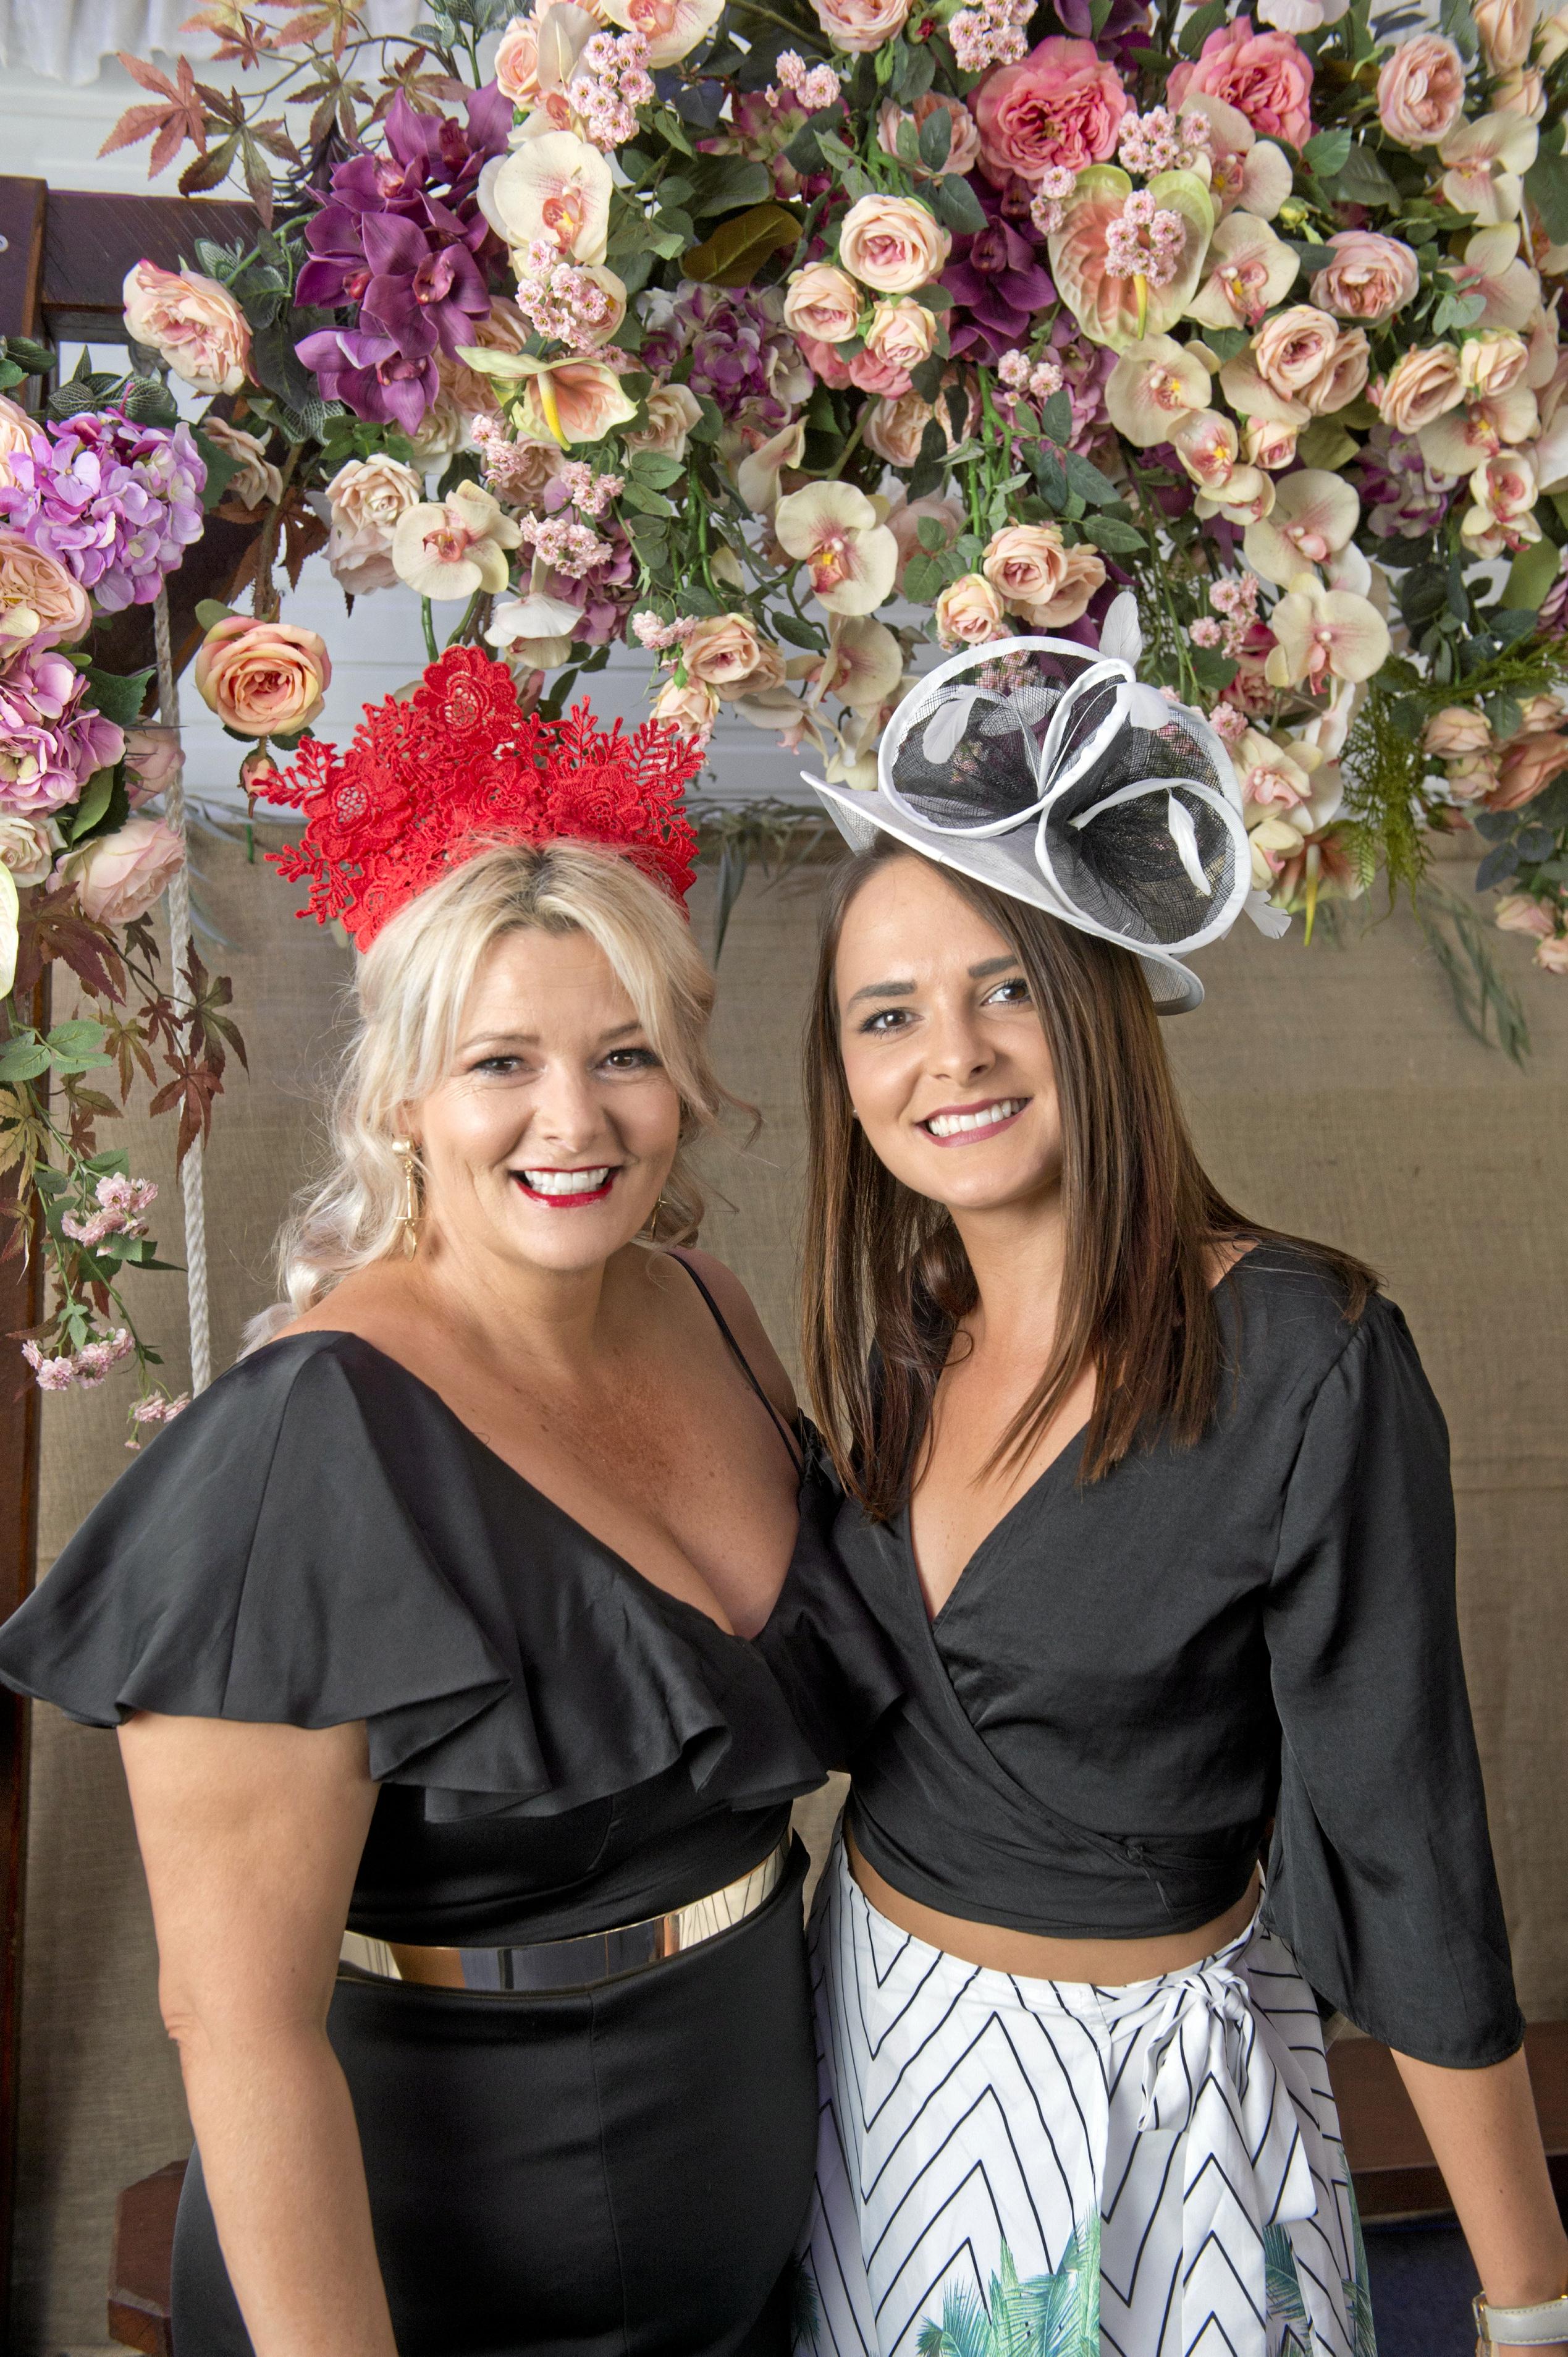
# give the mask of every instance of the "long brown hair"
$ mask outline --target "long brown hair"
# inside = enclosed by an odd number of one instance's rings
[[[1060,1111],[1066,1265],[1056,1338],[1036,1385],[998,1441],[992,1465],[1026,1458],[1085,1366],[1100,1373],[1079,1477],[1092,1482],[1156,1434],[1184,1447],[1200,1437],[1217,1411],[1224,1366],[1220,1327],[1212,1291],[1214,1248],[1243,1239],[1295,1244],[1340,1285],[1347,1318],[1358,1318],[1379,1279],[1349,1255],[1251,1222],[1221,1196],[1200,1164],[1185,1123],[1145,976],[1137,957],[944,867],[940,875],[1017,953],[1050,1049]],[[811,1152],[804,1274],[804,1358],[813,1408],[843,1480],[873,1518],[885,1519],[901,1505],[958,1321],[977,1305],[976,1281],[950,1212],[905,1186],[878,1159],[852,1113],[840,1049],[834,970],[844,916],[864,883],[888,859],[919,856],[885,837],[840,866],[830,888],[804,1056]]]

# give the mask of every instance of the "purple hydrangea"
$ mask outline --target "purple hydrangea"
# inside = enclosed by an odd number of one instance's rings
[[[201,536],[206,470],[193,436],[183,423],[171,429],[138,425],[113,409],[75,416],[33,436],[28,451],[11,454],[6,462],[11,482],[0,484],[0,515],[21,531],[32,544],[67,566],[103,612],[154,601],[163,577],[178,567],[186,548]]]
[[[1457,480],[1430,469],[1415,437],[1401,435],[1380,424],[1373,428],[1360,455],[1360,492],[1369,529],[1380,538],[1415,538],[1434,532],[1445,518]]]
[[[581,608],[580,615],[571,632],[574,640],[599,646],[623,634],[626,618],[638,595],[638,572],[629,542],[617,530],[608,534],[613,553],[579,578],[547,570],[536,586],[550,597]]]
[[[418,113],[400,91],[386,117],[384,154],[356,154],[333,170],[328,197],[305,231],[310,256],[299,274],[295,298],[302,306],[359,307],[353,327],[319,329],[297,344],[298,357],[318,376],[326,397],[341,400],[362,418],[394,422],[413,433],[436,394],[435,353],[456,354],[491,307],[485,266],[500,250],[477,202],[478,178],[488,160],[506,153],[512,107],[493,83],[469,96],[466,121]]]
[[[645,365],[658,365],[650,356],[650,345],[669,367],[682,352],[690,357],[689,384],[694,395],[712,397],[726,420],[741,422],[767,436],[781,428],[810,393],[814,381],[793,338],[783,323],[783,297],[778,290],[725,290],[686,282],[681,287],[672,306],[655,306],[653,336],[646,340],[640,356]]]
[[[124,751],[124,733],[85,701],[87,680],[68,658],[56,651],[31,647],[17,654],[0,673],[0,812],[16,816],[42,817],[76,801],[94,771],[118,761]]]

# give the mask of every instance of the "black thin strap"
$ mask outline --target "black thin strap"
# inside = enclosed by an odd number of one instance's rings
[[[798,1432],[787,1424],[759,1381],[732,1331],[708,1286],[682,1253],[671,1249],[666,1255],[675,1259],[686,1271],[706,1304],[720,1332],[748,1384],[768,1413],[785,1443],[798,1474],[804,1470],[804,1457]]]

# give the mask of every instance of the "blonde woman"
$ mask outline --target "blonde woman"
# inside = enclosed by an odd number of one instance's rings
[[[360,920],[359,1021],[335,1110],[333,1168],[282,1240],[287,1320],[145,1451],[0,1638],[0,1675],[91,1724],[118,1726],[159,1938],[163,2014],[178,2046],[197,2140],[176,2235],[174,2329],[182,2357],[584,2357],[781,2352],[789,2345],[785,2271],[809,2195],[816,2103],[789,1802],[821,1776],[751,1639],[767,1618],[794,1550],[802,1471],[789,1386],[740,1286],[712,1261],[660,1248],[699,1216],[687,1153],[721,1103],[703,1040],[712,985],[677,904],[691,840],[676,813],[653,822],[637,761],[610,739],[583,823],[601,840],[492,844],[505,794],[485,789],[483,834],[454,789],[435,881],[413,895],[386,811],[430,806],[435,757],[481,687],[500,707],[490,759],[522,832],[547,833],[573,780],[468,651],[425,674],[423,740],[395,716],[328,770],[296,873],[326,841],[317,881]],[[327,803],[365,815],[358,855],[328,832]]]

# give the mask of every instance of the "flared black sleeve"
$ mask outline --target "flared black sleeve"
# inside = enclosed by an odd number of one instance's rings
[[[113,1727],[135,1710],[316,1728],[364,1720],[373,1779],[421,1787],[429,1820],[498,1813],[553,1814],[643,1784],[682,1763],[707,1800],[761,1805],[811,1789],[822,1776],[761,1657],[703,1614],[659,1590],[498,1458],[416,1377],[351,1335],[320,1332],[284,1340],[228,1372],[147,1448],[91,1515],[34,1594],[0,1630],[0,1680],[91,1725]]]
[[[1419,2061],[1473,2068],[1506,2060],[1523,2040],[1462,1663],[1455,1604],[1455,1533],[1445,1426],[1400,1311],[1381,1298],[1373,1301],[1316,1391],[1285,1495],[1278,1554],[1263,1616],[1282,1736],[1281,1782],[1266,1908],[1310,1984],[1363,2030]]]

